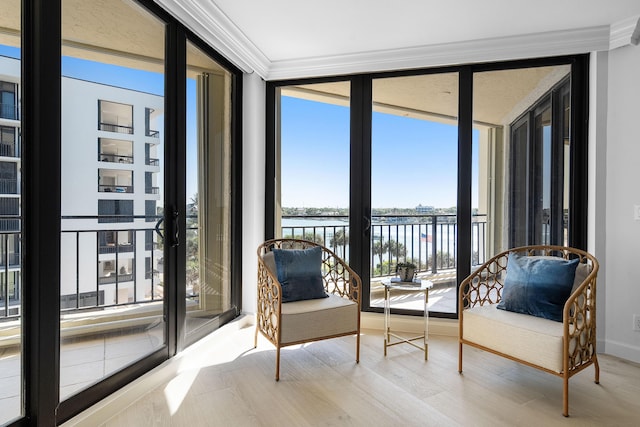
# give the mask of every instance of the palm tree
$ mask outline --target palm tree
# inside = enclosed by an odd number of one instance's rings
[[[334,236],[330,239],[330,245],[333,249],[339,256],[344,257],[344,250],[349,242],[349,237],[343,229],[335,232]],[[340,248],[340,252],[339,254],[336,248]]]
[[[378,255],[379,259],[379,265],[382,266],[383,264],[383,255],[388,252],[390,261],[394,254],[397,259],[403,258],[404,259],[406,255],[406,249],[404,244],[396,242],[395,240],[391,239],[385,242],[383,236],[378,240],[374,240],[372,246],[372,250],[373,254]],[[389,263],[389,269],[391,269],[391,263]]]

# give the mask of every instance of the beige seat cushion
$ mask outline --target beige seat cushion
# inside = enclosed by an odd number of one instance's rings
[[[328,298],[307,300],[284,303],[282,305],[281,345],[320,338],[357,332],[358,307],[357,303],[330,293]]]
[[[559,373],[563,370],[563,323],[528,315],[496,309],[496,304],[489,305],[478,306],[465,310],[463,316],[463,338],[469,341]]]

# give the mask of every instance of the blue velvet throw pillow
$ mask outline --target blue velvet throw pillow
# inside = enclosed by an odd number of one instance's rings
[[[321,273],[322,255],[322,250],[320,246],[302,250],[286,249],[273,249],[277,275],[282,289],[282,302],[288,302],[329,297],[325,292]]]
[[[526,314],[561,322],[563,313],[564,304],[570,295],[579,259],[567,261],[560,258],[557,260],[519,255],[515,253],[510,253],[507,264],[507,272],[502,293],[502,298],[497,308],[509,311]]]

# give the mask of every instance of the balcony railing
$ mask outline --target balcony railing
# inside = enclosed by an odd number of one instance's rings
[[[15,270],[20,267],[21,260],[19,244],[17,247],[12,247],[11,242],[15,245],[19,242],[21,233],[10,233],[5,232],[0,234],[0,272],[5,273],[0,276],[0,318],[7,317],[14,317],[19,315],[20,299],[20,286],[19,282],[10,282],[10,272]]]
[[[16,142],[4,142],[0,143],[0,156],[7,157],[20,157],[19,146],[20,145]]]
[[[100,155],[99,153],[99,161],[126,164],[133,164],[134,160],[133,156],[122,155],[112,154],[101,153]]]
[[[148,157],[150,158],[146,158],[146,165],[153,166],[159,166],[159,159],[155,158],[154,158]]]
[[[18,184],[18,183],[17,179],[0,179],[0,194],[17,194]]]
[[[159,187],[147,186],[149,187],[145,187],[145,193],[148,194],[159,194]]]
[[[5,216],[0,214],[0,232],[20,232],[20,219],[14,219],[9,215]]]
[[[105,185],[99,184],[98,187],[98,191],[101,192],[106,192],[127,193],[133,193],[133,186],[115,185]]]
[[[159,138],[159,132],[160,131],[156,130],[147,129],[146,132],[146,136],[148,137]]]
[[[410,261],[416,264],[418,272],[429,272],[434,274],[442,270],[450,270],[456,268],[456,250],[458,229],[455,215],[396,215],[394,216],[376,216],[372,218],[370,252],[370,269],[372,277],[380,277],[395,274],[395,265],[401,261]],[[348,261],[349,255],[349,235],[348,216],[282,216],[284,224],[288,220],[298,220],[309,224],[291,226],[283,225],[281,234],[285,237],[293,237],[319,241]],[[472,265],[482,264],[486,258],[485,246],[486,234],[486,215],[473,215],[472,220]],[[336,225],[335,222],[344,222],[344,225]],[[324,225],[328,220],[334,223]]]
[[[69,254],[75,254],[75,260],[71,262],[71,280],[69,280],[69,269],[64,270],[61,300],[61,310],[69,311],[162,302],[163,296],[162,253],[157,250],[162,247],[157,241],[148,241],[149,233],[157,234],[153,226],[140,227],[148,217],[141,215],[121,215],[130,223],[135,222],[137,228],[113,226],[111,230],[77,229],[70,230],[64,229],[65,221],[74,221],[89,220],[95,223],[101,217],[62,217],[63,225],[62,236]],[[113,254],[108,257],[117,266],[124,258],[119,258],[119,254],[125,252],[135,252],[137,245],[144,245],[146,250],[143,256],[151,258],[150,272],[131,272],[132,265],[135,271],[137,255],[132,258],[128,254],[126,260],[131,259],[133,263],[126,273],[115,274],[115,271],[108,275],[103,272],[98,274],[96,269],[83,267],[82,263],[86,261],[86,254],[96,250],[96,242],[97,246],[99,254]],[[20,293],[15,290],[21,286],[9,282],[8,274],[0,275],[0,319],[20,317],[21,311]],[[19,249],[12,249],[11,241],[19,242],[21,233],[2,232],[0,236],[0,272],[10,272],[20,268],[21,260]],[[128,242],[109,244],[104,243],[104,232],[111,232],[116,236],[123,232],[128,232]],[[118,293],[119,289],[129,289],[129,298],[123,299]],[[106,299],[110,288],[115,291],[116,301]],[[157,221],[162,217],[154,215],[151,220]]]
[[[107,243],[99,246],[99,253],[102,254],[130,252],[134,251],[134,243],[120,243],[116,245],[115,243]]]
[[[124,274],[119,274],[111,273],[111,274],[100,277],[98,283],[101,284],[112,284],[117,282],[120,283],[126,282],[130,282],[134,280],[134,273]]]
[[[135,129],[131,126],[126,126],[109,123],[100,122],[99,125],[99,130],[111,132],[113,132],[125,134],[133,134]]]

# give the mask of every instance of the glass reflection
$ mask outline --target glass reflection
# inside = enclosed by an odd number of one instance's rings
[[[161,347],[165,342],[162,241],[153,230],[163,211],[164,48],[165,26],[133,1],[109,0],[98,3],[79,0],[62,0],[62,114],[61,287],[60,398],[64,399],[118,371]]]
[[[23,286],[21,270],[21,174],[21,95],[22,91],[21,78],[21,2],[17,0],[4,0],[0,17],[0,424],[4,425],[24,413],[23,391],[22,348],[22,314]]]

